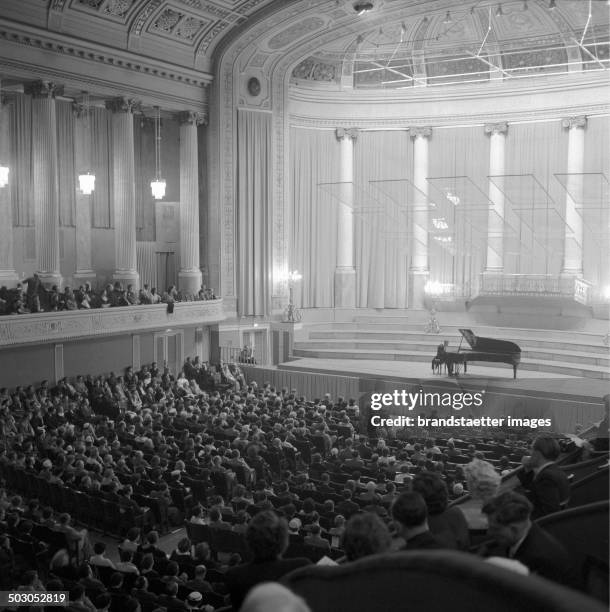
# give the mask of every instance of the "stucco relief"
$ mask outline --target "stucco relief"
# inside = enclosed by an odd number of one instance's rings
[[[225,319],[222,300],[205,302],[177,303],[173,314],[168,314],[164,304],[157,305],[106,309],[102,310],[20,315],[16,317],[7,317],[0,321],[0,346],[16,345],[66,340],[84,337],[114,334],[118,332],[131,332],[170,325],[201,324],[210,324]]]
[[[287,46],[296,40],[319,29],[324,26],[324,20],[318,17],[310,17],[293,25],[272,37],[267,44],[268,48],[274,50],[280,49]]]

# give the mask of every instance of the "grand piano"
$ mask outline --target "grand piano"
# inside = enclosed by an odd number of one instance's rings
[[[480,361],[506,363],[513,366],[514,379],[516,379],[517,367],[521,359],[521,348],[516,344],[509,341],[476,336],[470,329],[459,329],[462,339],[457,351],[445,351],[443,356],[449,373],[459,373],[459,366],[463,364],[466,373],[468,361]],[[462,348],[462,340],[466,340],[470,348]]]

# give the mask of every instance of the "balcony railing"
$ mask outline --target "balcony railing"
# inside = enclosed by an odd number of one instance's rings
[[[480,277],[480,284],[479,295],[520,296],[539,296],[571,298],[586,305],[590,303],[592,285],[583,279],[572,277],[536,274],[496,274],[482,273]]]
[[[123,333],[129,333],[171,326],[206,325],[225,320],[222,299],[203,301],[175,303],[173,313],[168,312],[167,304],[144,305],[87,310],[53,312],[7,316],[0,317],[0,347],[35,343],[50,342]]]

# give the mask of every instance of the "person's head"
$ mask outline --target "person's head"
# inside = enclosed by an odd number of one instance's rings
[[[311,612],[305,601],[280,584],[273,582],[266,582],[260,584],[252,589],[248,594],[239,612],[267,612],[270,610],[277,612]]]
[[[75,583],[72,587],[69,592],[69,598],[70,602],[77,602],[82,601],[83,597],[85,593],[85,589],[80,583]]]
[[[286,549],[288,545],[288,528],[285,520],[272,511],[262,511],[255,515],[250,522],[247,528],[245,536],[248,546],[256,560],[261,561],[278,559]]]
[[[483,506],[482,511],[488,517],[488,534],[500,544],[508,547],[514,545],[526,535],[531,525],[530,517],[532,509],[532,505],[526,497],[512,491],[508,491],[491,499]]]
[[[391,542],[391,537],[387,527],[376,513],[368,513],[354,514],[347,522],[342,538],[342,546],[349,561],[353,561],[366,556],[385,552],[389,549]]]
[[[392,517],[405,529],[414,529],[419,528],[425,525],[427,521],[427,509],[425,501],[421,494],[413,491],[401,493],[394,502],[392,506]]]
[[[200,580],[204,580],[206,576],[207,573],[207,569],[205,565],[201,564],[200,564],[195,567],[195,577]]]
[[[99,541],[94,544],[94,553],[97,555],[102,555],[105,553],[106,549],[106,544],[103,542]]]
[[[194,550],[194,555],[195,559],[200,560],[207,560],[210,558],[211,552],[209,544],[206,542],[200,542],[195,545]]]
[[[147,554],[143,555],[140,561],[140,570],[144,571],[148,571],[152,570],[154,563],[154,556],[151,554]]]
[[[422,472],[414,476],[412,483],[412,490],[421,494],[425,501],[429,515],[439,514],[445,511],[448,501],[448,493],[445,483],[437,473],[429,472]]]
[[[166,584],[166,590],[167,594],[171,597],[175,597],[177,595],[179,587],[177,582],[173,581]]]
[[[133,552],[129,550],[122,549],[120,552],[120,561],[124,563],[127,563],[132,561],[133,557]]]
[[[112,596],[108,593],[102,593],[95,598],[95,605],[98,612],[104,612],[108,611],[112,602]]]
[[[177,549],[181,554],[190,554],[191,548],[191,541],[187,537],[183,538],[178,542]]]
[[[560,448],[557,440],[550,436],[546,436],[542,435],[537,437],[532,444],[531,451],[530,465],[533,467],[539,467],[546,463],[556,461],[560,453]]]
[[[501,478],[491,463],[478,459],[474,459],[464,467],[464,473],[466,478],[468,490],[474,500],[482,500],[484,504],[487,500],[496,495],[501,482]]]
[[[127,540],[131,541],[132,542],[137,542],[140,536],[140,529],[136,527],[131,527],[127,532],[126,536]]]

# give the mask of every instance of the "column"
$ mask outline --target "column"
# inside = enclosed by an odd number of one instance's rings
[[[505,148],[508,125],[505,121],[500,123],[486,124],[484,128],[486,134],[490,135],[488,198],[491,203],[488,214],[487,241],[487,252],[485,273],[491,273],[502,274],[504,270],[503,252],[504,248],[504,208],[505,204],[504,187],[505,161]]]
[[[334,307],[339,308],[354,308],[356,304],[354,256],[353,221],[354,197],[354,143],[358,135],[358,128],[349,129],[337,128],[336,137],[340,145],[340,183],[338,220],[337,257],[334,281]]]
[[[77,186],[76,193],[76,217],[75,222],[76,228],[76,271],[74,275],[76,285],[88,282],[95,284],[96,274],[92,268],[91,245],[91,216],[92,196],[83,194]],[[89,112],[85,105],[81,103],[73,102],[73,111],[75,115],[74,134],[74,153],[76,176],[91,170],[91,126]]]
[[[139,275],[137,270],[136,247],[135,180],[133,113],[136,104],[134,100],[120,97],[106,102],[106,108],[112,112],[113,193],[115,224],[115,271],[113,275],[113,279],[122,283],[125,288],[129,284],[133,284],[136,289],[139,285]]]
[[[586,121],[586,116],[564,118],[562,125],[569,130],[568,137],[568,150],[565,211],[565,232],[563,265],[561,275],[582,277],[583,273],[583,219],[577,206],[582,206],[583,192],[584,148]]]
[[[13,221],[11,195],[11,170],[9,161],[10,157],[10,109],[4,100],[0,100],[0,163],[9,167],[9,184],[0,189],[0,229],[0,286],[13,287],[19,278],[14,269],[13,248]]]
[[[413,161],[413,182],[414,186],[413,195],[411,249],[411,263],[409,271],[409,308],[420,309],[424,308],[425,286],[429,276],[428,245],[428,159],[429,139],[432,134],[432,127],[411,127],[409,133],[414,142]]]
[[[197,126],[205,122],[205,117],[202,113],[184,112],[179,115],[180,123],[180,256],[179,287],[183,293],[196,295],[201,285],[202,279],[199,254],[199,195],[198,172],[198,135]]]
[[[63,94],[63,88],[47,81],[39,81],[28,84],[24,89],[25,93],[32,96],[32,190],[35,208],[35,232],[37,268],[41,280],[46,286],[61,285],[62,279],[60,270],[59,231],[59,218],[56,113],[55,96]]]

